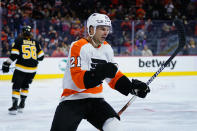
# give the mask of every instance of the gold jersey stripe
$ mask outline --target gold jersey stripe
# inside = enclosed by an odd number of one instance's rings
[[[19,52],[19,50],[17,49],[12,49],[11,51]]]
[[[38,68],[36,67],[29,67],[18,64],[15,64],[15,66],[23,69],[30,70],[36,70]]]
[[[38,54],[38,56],[42,54],[44,54],[43,50],[41,50]]]
[[[28,90],[21,90],[21,93],[23,93],[27,94],[28,92]]]
[[[14,91],[11,93],[14,95],[20,95],[20,92]]]

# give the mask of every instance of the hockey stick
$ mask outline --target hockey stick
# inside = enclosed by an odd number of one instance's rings
[[[185,33],[184,26],[180,20],[176,19],[174,21],[175,26],[177,30],[179,42],[177,49],[175,51],[170,57],[159,69],[146,83],[148,86],[158,75],[158,74],[162,72],[162,71],[172,60],[183,48],[186,43]],[[125,111],[130,104],[134,102],[134,101],[137,97],[138,96],[133,96],[126,104],[118,113],[119,116]]]

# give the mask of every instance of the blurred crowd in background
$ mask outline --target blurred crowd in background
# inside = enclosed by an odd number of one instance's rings
[[[0,18],[1,34],[0,57],[7,57],[10,53],[11,46],[15,38],[20,35],[22,27],[29,24],[32,28],[32,33],[34,38],[41,41],[46,56],[59,57],[67,56],[71,42],[86,36],[86,20],[90,14],[97,12],[107,14],[112,20],[113,33],[108,36],[107,40],[113,48],[117,56],[123,55],[132,56],[170,55],[176,47],[178,41],[176,29],[172,20],[176,17],[182,19],[184,23],[187,37],[187,44],[179,55],[197,55],[197,49],[196,45],[197,41],[197,0],[138,0],[134,1],[130,0],[1,0],[0,5]]]

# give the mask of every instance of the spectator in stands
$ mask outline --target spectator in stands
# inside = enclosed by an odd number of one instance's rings
[[[127,47],[126,48],[125,54],[130,55],[132,51],[132,47],[131,40],[128,38],[126,38],[123,44],[125,46],[123,47]]]
[[[166,14],[168,19],[171,19],[173,15],[174,6],[172,1],[170,0],[165,6],[166,10]]]
[[[153,19],[160,19],[160,10],[161,10],[159,5],[159,1],[158,0],[154,0],[153,3],[150,4],[152,5],[150,9],[151,10],[152,10],[152,14],[151,14]],[[151,9],[151,8],[152,8],[153,9]],[[150,11],[150,13],[151,13],[151,12]],[[150,15],[150,14],[149,13],[149,15]],[[147,18],[148,18],[148,17],[147,16]]]
[[[62,18],[61,20],[62,24],[62,31],[65,33],[69,33],[69,31],[71,26],[70,23],[71,25],[68,14],[67,16]]]
[[[196,55],[197,50],[196,43],[194,39],[195,38],[191,38],[189,41],[189,55]]]
[[[138,46],[136,45],[134,45],[134,48],[132,54],[135,56],[142,56],[142,51],[138,49]]]
[[[144,28],[145,33],[146,32],[150,32],[152,28],[153,24],[152,19],[149,18],[145,23]]]
[[[121,28],[123,32],[122,33],[123,35],[127,34],[131,34],[132,27],[131,22],[131,20],[130,22],[128,17],[125,17],[125,19],[121,24]]]
[[[3,30],[1,33],[1,41],[7,41],[8,40],[8,36],[7,32]]]
[[[63,39],[64,44],[69,45],[70,43],[68,36],[65,36]]]
[[[152,52],[148,47],[147,45],[144,45],[144,49],[142,51],[142,56],[153,56]]]
[[[73,39],[79,39],[82,35],[82,33],[83,35],[82,30],[79,23],[73,23],[73,24],[70,30],[70,34],[75,38]]]
[[[141,50],[143,50],[145,45],[146,45],[146,39],[141,39],[137,37],[136,42],[136,46]]]
[[[165,22],[162,26],[162,35],[160,36],[165,37],[167,37],[168,36],[170,31],[171,31],[171,26],[166,23]]]
[[[65,57],[65,55],[63,51],[62,51],[60,47],[56,47],[58,48],[53,52],[51,56],[54,57]]]
[[[2,41],[2,57],[8,57],[10,54],[10,49],[9,51],[10,47],[8,43],[6,39],[6,41]]]
[[[189,52],[188,45],[186,44],[183,49],[182,51],[182,55],[189,55]]]
[[[49,56],[48,46],[48,42],[46,40],[44,43],[43,51],[45,52],[45,56]]]
[[[145,11],[142,7],[138,7],[140,8],[136,10],[136,15],[137,17],[136,18],[140,20],[143,20],[145,17],[146,12]]]
[[[62,41],[60,46],[60,50],[64,53],[65,56],[68,56],[69,48],[69,46],[65,43],[63,42],[65,41]]]
[[[50,39],[48,47],[49,49],[49,54],[53,54],[52,53],[58,46],[59,39],[58,38],[58,34],[56,30],[54,30],[53,26],[48,27],[50,28],[49,37]]]
[[[9,46],[13,46],[12,45],[15,39],[14,34],[15,33],[10,33],[12,34],[8,35],[8,40]]]

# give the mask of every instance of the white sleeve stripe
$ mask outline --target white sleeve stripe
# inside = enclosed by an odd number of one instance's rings
[[[20,95],[28,96],[28,93],[20,92]]]
[[[19,100],[20,96],[21,95],[12,94],[12,97],[18,98]]]
[[[17,51],[11,51],[11,54],[15,54],[19,55],[19,52]]]

